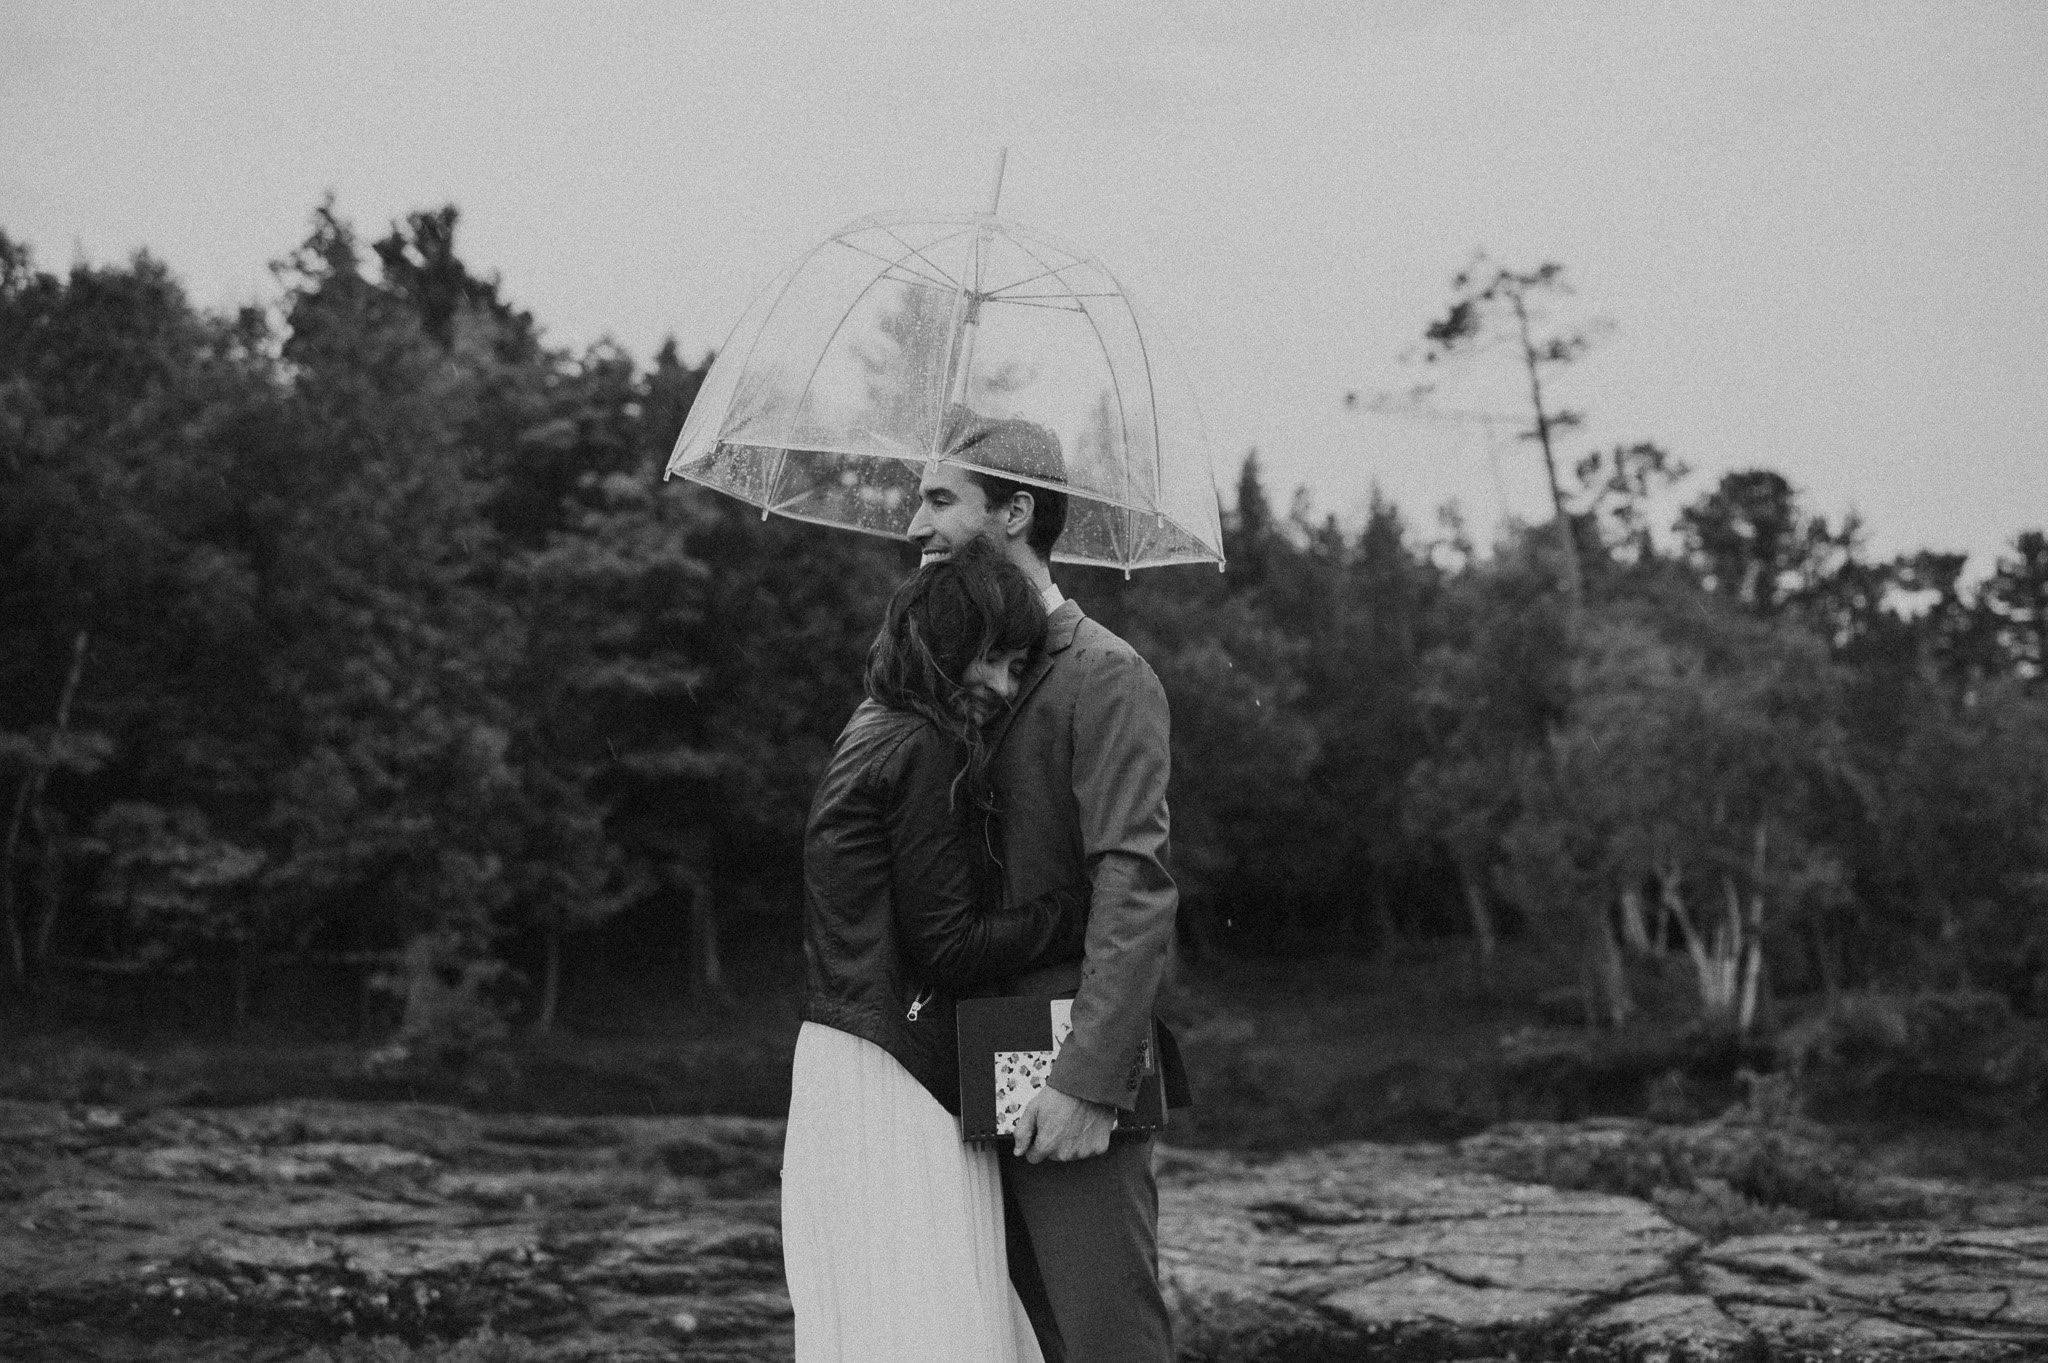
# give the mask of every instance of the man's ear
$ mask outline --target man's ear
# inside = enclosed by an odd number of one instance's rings
[[[1004,533],[1011,538],[1022,538],[1028,533],[1035,510],[1035,497],[1029,490],[1020,489],[1012,494],[1004,510]]]

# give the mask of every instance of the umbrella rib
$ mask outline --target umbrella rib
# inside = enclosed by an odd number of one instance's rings
[[[803,523],[817,525],[830,529],[843,530],[889,539],[898,542],[906,542],[907,536],[902,532],[877,529],[864,525],[770,508],[787,519]]]
[[[1013,282],[991,292],[990,297],[1002,295],[1011,289],[1016,289],[1048,277],[1056,277],[1067,268],[1072,268],[1083,263],[1079,260],[1074,260],[1065,265],[1048,266],[1038,273]],[[1033,259],[1043,266],[1044,260],[1033,253]],[[1023,242],[1019,241],[1020,248]]]
[[[1162,443],[1158,427],[1158,404],[1149,353],[1141,328],[1136,325],[1135,313],[1133,310],[1133,330],[1137,334],[1140,351],[1144,361],[1148,387],[1153,389],[1152,415],[1155,489],[1155,501],[1163,501],[1163,454]],[[1211,480],[1213,489],[1213,470]]]
[[[948,291],[950,286],[938,283],[921,274],[910,272],[898,275],[885,270],[880,277],[895,282],[914,287],[930,289],[936,291]]]
[[[1206,544],[1199,533],[1183,525],[1174,517],[1161,512],[1157,513],[1159,519],[1172,528],[1198,545],[1207,548]],[[1220,553],[1217,558],[1220,562]],[[1207,560],[1193,560],[1197,561],[1209,561]]]
[[[893,260],[883,254],[855,244],[842,238],[839,243],[848,249],[882,262],[890,269],[903,269],[919,281],[935,288],[944,289],[958,288],[956,285],[944,279],[943,271],[939,271],[941,279],[935,280],[919,273],[903,263],[908,257],[900,257]],[[890,232],[889,234],[913,254],[919,254],[906,243],[902,243],[901,238]],[[933,265],[935,272],[938,267]]]
[[[844,310],[818,354],[802,388],[798,393],[795,410],[801,412],[814,382],[838,335],[852,317],[862,301],[875,286],[886,278],[886,273],[878,275],[865,286],[850,305]]]
[[[1123,302],[1131,316],[1133,333],[1136,338],[1144,365],[1148,390],[1152,395],[1151,412],[1154,459],[1154,490],[1155,504],[1163,499],[1163,452],[1158,425],[1158,397],[1149,354],[1142,327],[1138,325],[1136,312],[1126,292]],[[1124,286],[1105,268],[1104,272],[1122,291]],[[1210,469],[1210,479],[1213,492],[1213,469]]]
[[[1154,512],[1155,517],[1181,535],[1206,550],[1207,545],[1200,533],[1185,526],[1175,516],[1162,512]],[[1197,558],[1186,560],[1192,562],[1220,561],[1220,554],[1210,558]],[[1104,501],[1105,505],[1114,506],[1115,504]]]
[[[883,231],[904,248],[907,253],[915,256],[924,263],[946,283],[936,286],[959,290],[960,284],[952,279],[945,269],[925,255],[923,249],[913,246],[892,229],[886,226],[880,226],[879,230]],[[962,229],[927,245],[936,245],[961,235],[966,229]],[[895,264],[901,264],[900,260]]]
[[[1012,305],[1071,312],[1085,312],[1084,308],[1077,306],[1068,307],[1052,302],[1021,300],[1012,298],[998,298],[993,300],[1008,305]],[[1059,296],[1045,296],[1050,298]]]
[[[806,493],[777,502],[763,509],[792,520],[904,542],[906,536],[901,532],[877,529],[868,526],[816,516],[791,513],[787,508],[800,503],[810,494]],[[1219,561],[1214,555],[1207,553],[1200,535],[1188,529],[1171,516],[1161,516],[1166,523],[1204,551],[1197,553],[1180,552],[1163,560],[1163,564],[1188,564]],[[1072,558],[1061,555],[1058,561],[1110,566],[1139,566],[1133,561],[1127,564],[1121,558]],[[1135,560],[1135,545],[1124,557]],[[1161,566],[1161,560],[1154,560],[1149,566]]]
[[[1090,326],[1103,357],[1110,382],[1110,389],[1116,400],[1120,430],[1128,431],[1128,418],[1112,355],[1093,316],[1084,306],[1078,309]],[[1124,451],[1124,501],[1129,501],[1129,441],[1126,433],[1126,447]],[[1155,398],[1154,424],[1155,472],[1154,501],[1156,506],[1160,490],[1157,485],[1158,463]],[[1020,240],[1016,245],[1042,265],[1046,263],[1028,244]],[[1150,378],[1148,363],[1147,371],[1148,383]],[[1143,342],[1140,336],[1140,346],[1142,352]]]
[[[814,247],[782,278],[774,300],[761,315],[761,320],[749,344],[746,357],[742,360],[733,391],[737,393],[739,382],[744,379],[749,365],[769,322],[773,320],[774,314],[796,279],[828,243],[821,242]],[[784,452],[779,451],[775,463],[775,471],[771,474],[764,495],[773,496],[773,484],[780,479],[784,460]],[[734,330],[727,338],[728,346],[740,323],[736,322]],[[715,452],[719,443],[715,432],[712,445]],[[676,450],[681,448],[682,438],[679,432]],[[768,289],[775,289],[775,282],[771,281]],[[725,414],[721,413],[718,418],[722,421]],[[763,289],[762,297],[766,295],[767,289]],[[672,452],[671,462],[676,458]],[[742,322],[747,319],[743,313]],[[686,418],[685,429],[689,425]]]
[[[1107,298],[1119,297],[1115,292],[1069,292],[1057,294],[1011,294],[1004,292],[996,292],[986,295],[991,301],[1014,302],[1055,299]]]
[[[796,410],[801,412],[818,373],[830,352],[833,343],[862,300],[879,283],[888,277],[888,270],[871,279],[841,315],[823,346],[819,349],[817,356],[802,388],[797,395]],[[938,266],[887,227],[880,228],[910,252],[932,266],[934,270],[939,270]],[[884,260],[890,270],[902,267],[902,260],[890,262],[878,253],[870,252],[840,238],[841,243],[858,252],[866,254],[875,259]],[[778,460],[776,477],[778,481],[786,464],[786,458]],[[768,495],[772,497],[775,491],[771,485]],[[944,272],[940,270],[942,277]]]

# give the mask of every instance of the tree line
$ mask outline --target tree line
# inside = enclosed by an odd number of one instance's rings
[[[884,599],[913,561],[901,546],[777,520],[659,473],[705,371],[667,345],[644,366],[609,341],[572,353],[456,252],[457,211],[417,212],[368,243],[327,204],[281,262],[273,303],[224,316],[196,308],[153,257],[50,274],[0,234],[0,986],[20,1004],[116,974],[224,980],[234,1018],[250,1014],[275,963],[316,956],[367,963],[405,1018],[460,997],[542,1026],[557,1019],[565,963],[589,940],[673,946],[699,998],[725,991],[733,958],[786,959],[797,937],[800,829],[814,779],[858,692],[861,659]],[[1066,587],[1152,661],[1174,709],[1174,852],[1188,958],[1380,951],[1417,937],[1468,937],[1482,966],[1506,937],[1539,942],[1578,972],[1593,1015],[1622,1023],[1637,1009],[1643,961],[1676,963],[1702,1016],[1746,1029],[1773,1000],[1881,986],[1984,990],[2026,1014],[2048,1006],[2048,538],[2029,530],[1977,575],[1957,553],[1871,558],[1858,526],[1816,516],[1782,475],[1757,467],[1697,489],[1662,448],[1644,443],[1588,453],[1558,483],[1558,521],[1477,545],[1453,519],[1426,536],[1377,496],[1362,526],[1269,502],[1255,455],[1245,458],[1225,527],[1230,571],[1060,572]],[[1540,410],[1546,441],[1571,423]]]

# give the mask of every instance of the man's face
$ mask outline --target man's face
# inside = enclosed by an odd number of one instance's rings
[[[999,509],[991,507],[983,489],[960,465],[943,462],[927,463],[919,487],[919,506],[906,533],[921,550],[921,563],[947,557],[956,549],[978,537],[988,538],[1001,549],[1004,543],[1003,518]]]

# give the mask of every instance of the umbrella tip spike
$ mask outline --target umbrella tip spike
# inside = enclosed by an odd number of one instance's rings
[[[988,216],[995,217],[999,204],[1007,156],[1007,146],[998,148],[988,211]]]
[[[770,513],[768,508],[764,507],[760,509],[760,521],[765,522],[768,518]]]

